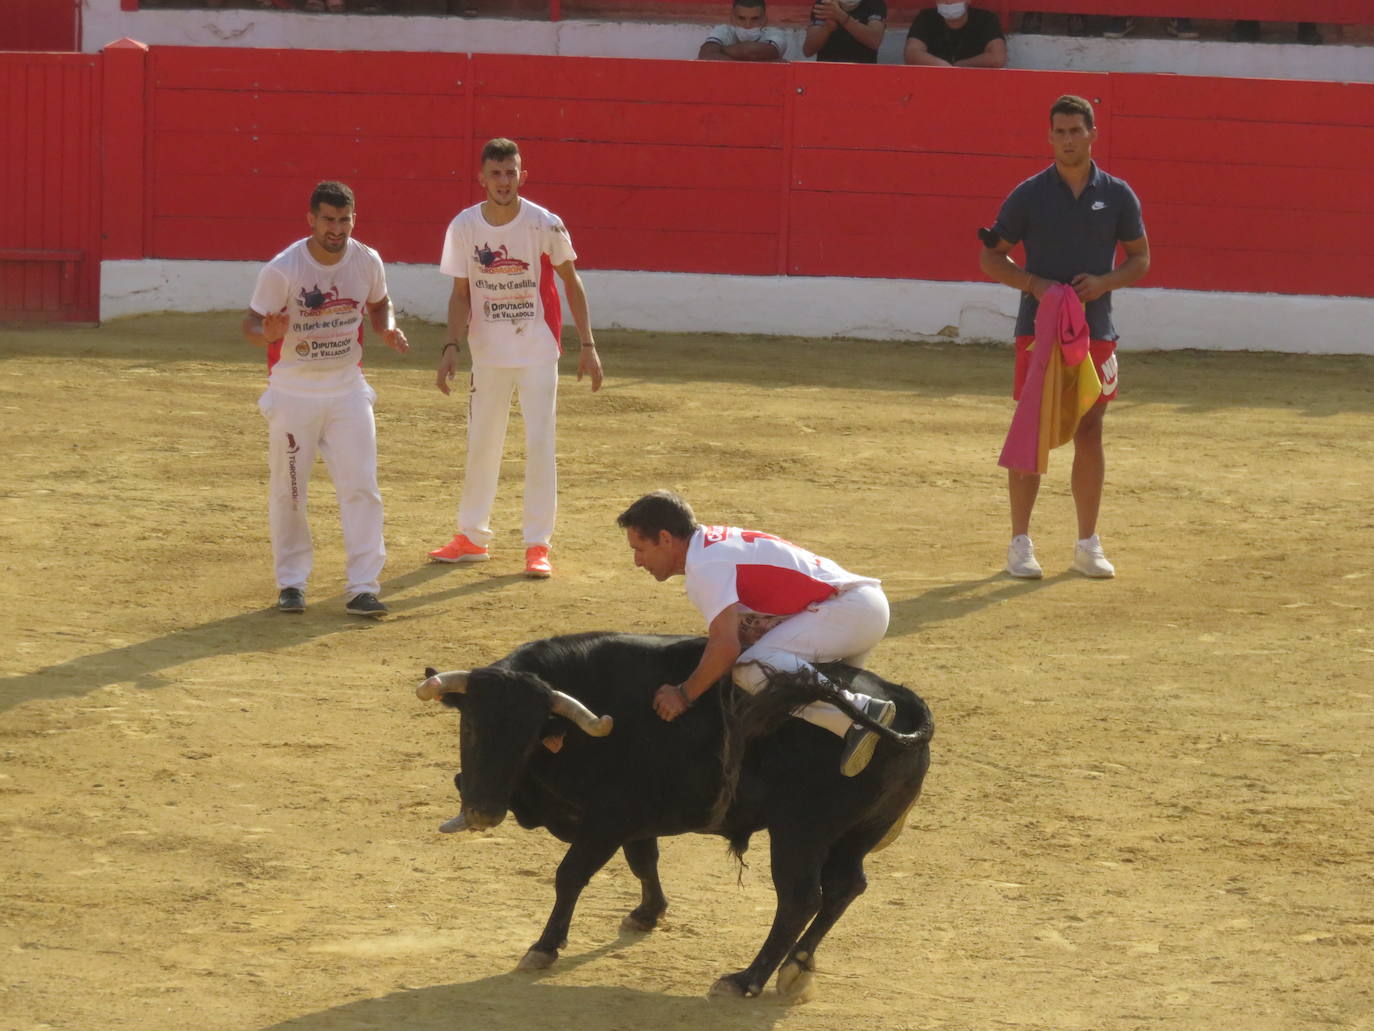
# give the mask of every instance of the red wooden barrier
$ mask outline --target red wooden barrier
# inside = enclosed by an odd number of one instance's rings
[[[308,189],[321,177],[343,177],[360,193],[359,235],[394,261],[435,262],[447,219],[477,198],[474,166],[481,141],[502,134],[520,140],[530,178],[525,194],[567,218],[585,268],[965,280],[978,278],[973,228],[991,222],[1005,193],[1049,162],[1045,112],[1058,93],[1079,92],[1097,105],[1100,163],[1133,182],[1142,197],[1156,257],[1151,284],[1195,289],[1374,295],[1352,254],[1368,256],[1374,236],[1374,177],[1364,157],[1374,151],[1374,86],[1164,76],[1010,71],[976,76],[961,70],[802,64],[781,66],[494,55],[419,55],[154,48],[150,61],[146,240],[152,257],[264,259],[301,233]]]
[[[81,0],[6,0],[0,22],[0,51],[76,52],[80,50]]]
[[[98,316],[99,258],[99,210],[96,163],[99,136],[98,57],[75,54],[0,54],[0,321],[95,321]]]
[[[1047,109],[1063,91],[1089,96],[1098,110],[1100,163],[1133,183],[1143,200],[1155,256],[1149,284],[1190,289],[1374,296],[1366,270],[1374,256],[1374,85],[1027,71],[970,74],[963,70],[812,64],[754,66],[718,63],[511,56],[152,48],[123,40],[98,57],[10,56],[2,58],[0,255],[6,309],[93,318],[97,218],[103,205],[104,257],[263,260],[304,233],[308,192],[320,178],[344,178],[359,194],[359,236],[394,262],[436,263],[447,220],[476,199],[475,166],[481,141],[500,134],[519,139],[530,175],[526,195],[566,217],[585,268],[761,275],[855,276],[960,281],[978,278],[974,227],[990,223],[1009,189],[1048,164]],[[103,162],[96,176],[92,157],[103,121]]]

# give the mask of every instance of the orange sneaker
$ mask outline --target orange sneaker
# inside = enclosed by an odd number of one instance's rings
[[[528,577],[535,578],[549,578],[552,574],[552,568],[549,559],[549,547],[545,545],[532,545],[527,548],[525,554],[525,572]]]
[[[461,533],[456,533],[448,544],[440,548],[428,552],[428,556],[435,561],[451,563],[484,561],[489,558],[488,549],[484,546],[477,545]]]

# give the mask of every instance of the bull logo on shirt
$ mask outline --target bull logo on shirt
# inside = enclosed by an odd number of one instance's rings
[[[503,244],[493,250],[487,242],[474,247],[473,257],[484,273],[504,273],[510,275],[520,274],[528,271],[530,264],[510,256],[507,246]]]
[[[339,299],[338,289],[331,287],[327,292],[322,290],[316,285],[308,290],[302,287],[298,298],[303,308],[311,312],[317,312],[330,302]]]

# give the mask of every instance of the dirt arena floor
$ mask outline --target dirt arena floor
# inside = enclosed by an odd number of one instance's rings
[[[518,420],[514,422],[491,562],[471,568],[428,565],[424,552],[449,536],[463,463],[464,397],[442,398],[432,385],[440,328],[412,324],[413,355],[370,352],[388,525],[385,622],[344,615],[337,513],[324,469],[316,469],[317,567],[304,616],[277,615],[266,531],[262,358],[237,338],[237,314],[140,318],[93,329],[2,334],[4,624],[0,652],[0,1029],[398,1031],[559,1029],[1017,1031],[1374,1029],[1374,548],[1374,359],[1191,353],[1124,355],[1122,399],[1109,414],[1109,486],[1101,529],[1119,578],[1093,583],[1067,571],[1074,539],[1065,453],[1056,453],[1036,518],[1044,581],[1015,582],[1000,572],[1007,533],[1002,472],[994,465],[1009,416],[1007,348],[601,332],[608,385],[595,397],[566,370],[561,403],[561,513],[550,582],[520,577]],[[527,639],[586,629],[699,630],[679,580],[660,585],[634,567],[614,516],[641,492],[666,485],[686,493],[702,518],[771,529],[885,581],[895,618],[872,667],[920,692],[937,716],[933,770],[900,840],[868,862],[870,886],[822,948],[817,998],[805,1005],[707,998],[711,982],[751,960],[772,916],[766,836],[756,837],[741,883],[718,838],[669,839],[661,862],[671,907],[662,929],[641,938],[617,930],[639,887],[619,857],[585,891],[563,959],[543,976],[512,972],[547,916],[559,843],[508,822],[486,836],[436,833],[456,809],[457,715],[413,698],[422,668],[483,665]]]

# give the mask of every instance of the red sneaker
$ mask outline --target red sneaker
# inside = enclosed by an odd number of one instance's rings
[[[533,578],[549,578],[552,574],[552,568],[549,559],[549,547],[545,545],[532,545],[527,548],[525,554],[525,571],[527,576]]]
[[[489,557],[488,549],[484,546],[477,545],[470,540],[462,533],[457,533],[449,543],[442,547],[428,552],[428,556],[435,561],[452,563],[486,561]]]

